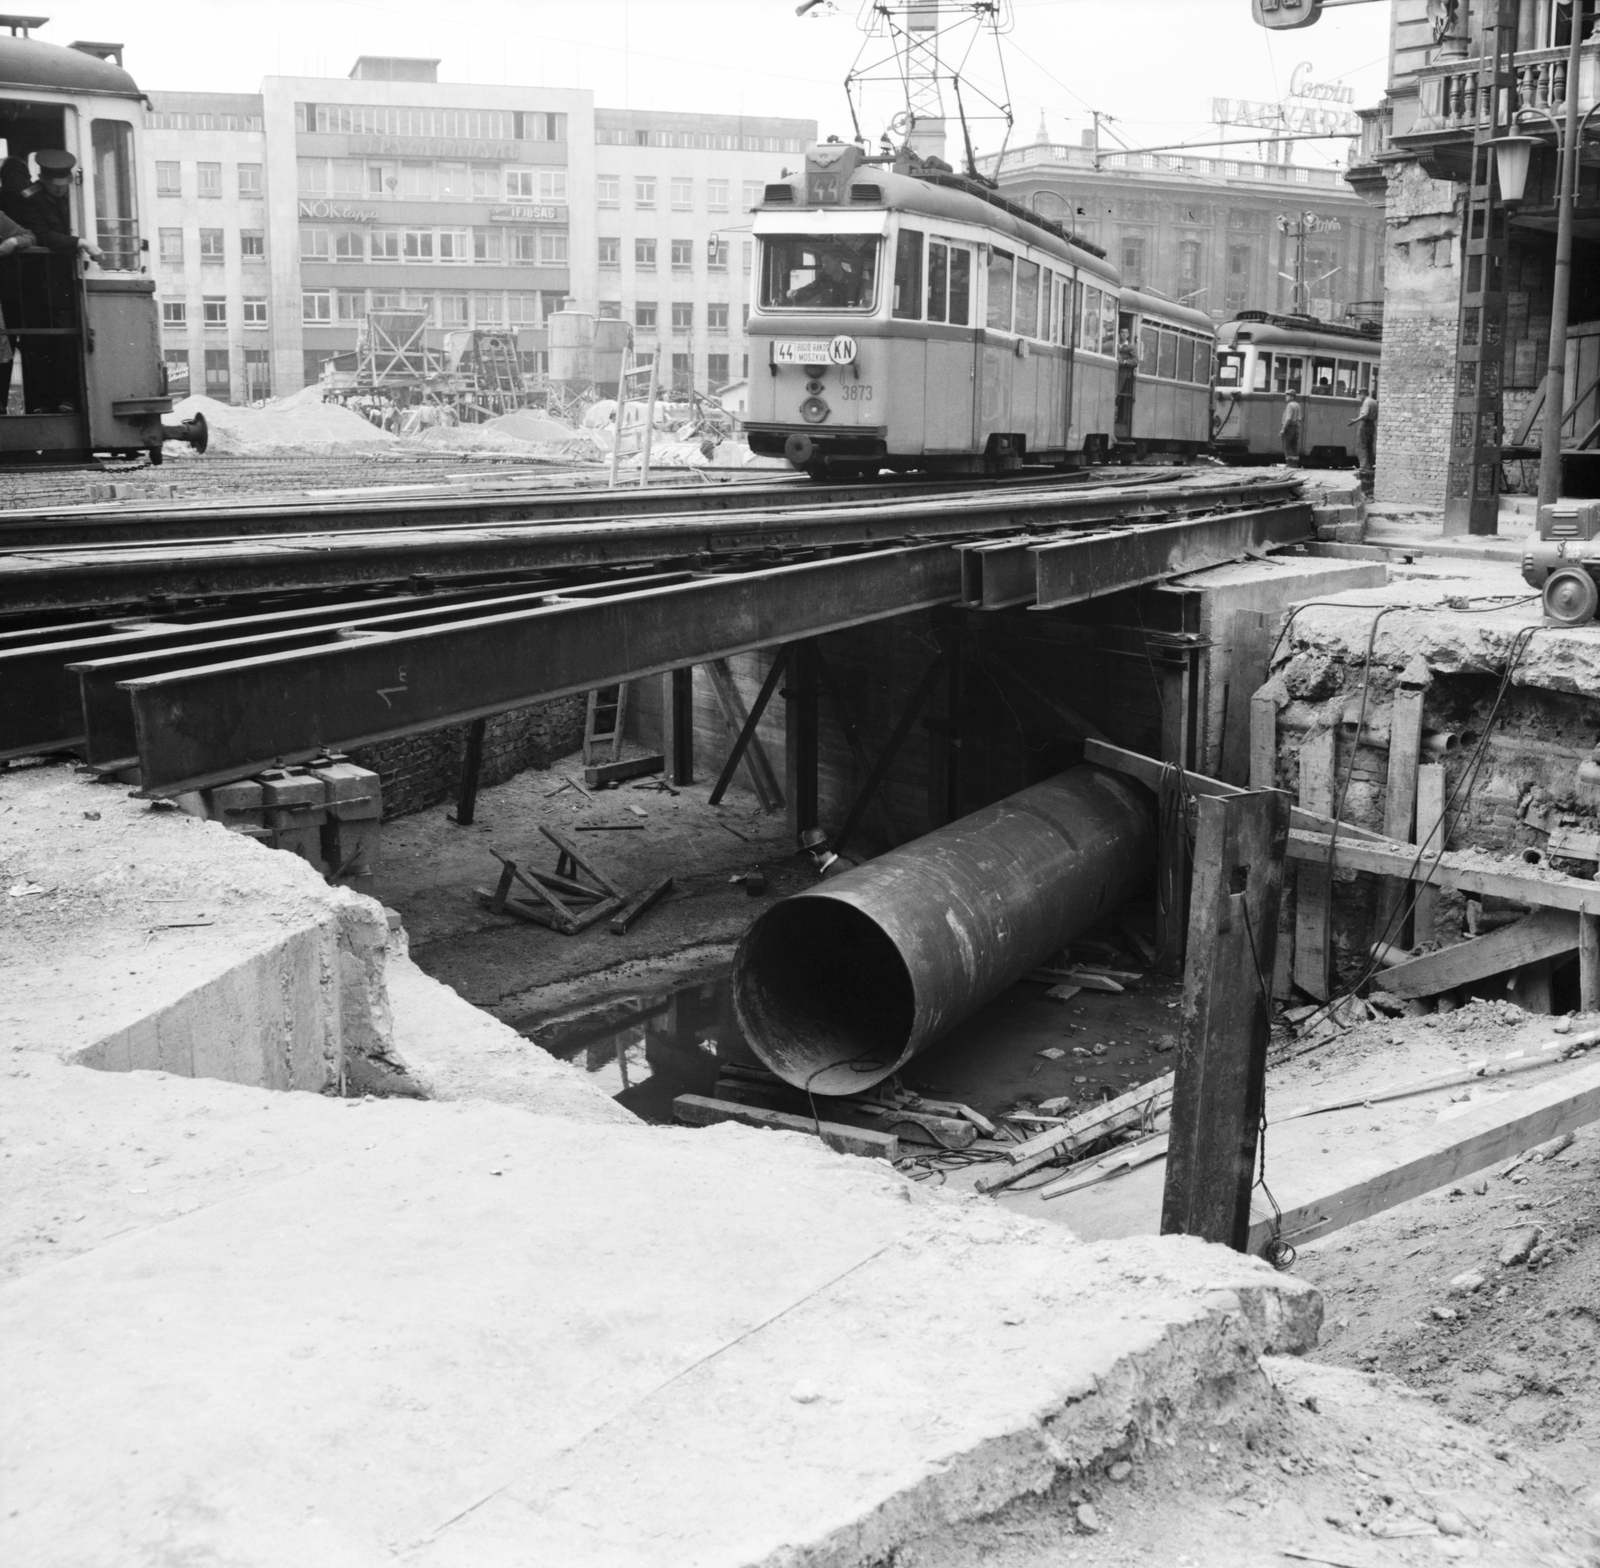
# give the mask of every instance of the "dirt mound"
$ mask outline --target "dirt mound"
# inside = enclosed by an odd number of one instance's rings
[[[482,429],[513,438],[518,441],[539,444],[564,444],[582,438],[582,432],[535,410],[522,409],[514,411],[487,422]]]
[[[208,452],[224,455],[251,456],[292,451],[330,453],[392,445],[395,439],[347,408],[314,400],[302,401],[303,393],[260,408],[236,407],[198,394],[185,399],[174,410],[175,417],[183,420],[199,412],[206,420],[210,434]]]

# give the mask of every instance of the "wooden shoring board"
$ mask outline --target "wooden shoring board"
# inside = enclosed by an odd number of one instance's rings
[[[1463,1115],[1410,1134],[1380,1148],[1324,1164],[1303,1179],[1300,1192],[1287,1184],[1274,1184],[1282,1208],[1281,1231],[1269,1217],[1257,1217],[1252,1224],[1248,1250],[1259,1254],[1276,1233],[1288,1244],[1300,1245],[1479,1171],[1555,1137],[1600,1120],[1600,1062],[1594,1062],[1512,1095],[1486,1102]]]
[[[1295,984],[1321,1003],[1329,998],[1329,920],[1331,896],[1331,881],[1325,859],[1322,865],[1303,859],[1296,876],[1294,956],[1292,973]],[[1330,728],[1314,732],[1303,741],[1300,753],[1300,808],[1325,818],[1332,815],[1336,731]]]
[[[1508,971],[1577,952],[1579,944],[1579,916],[1570,911],[1547,908],[1485,935],[1417,957],[1380,972],[1377,978],[1382,988],[1401,998],[1421,998]]]
[[[577,914],[559,916],[524,899],[512,897],[499,898],[498,891],[478,887],[476,894],[494,913],[505,913],[542,926],[563,935],[574,935],[621,908],[625,901],[619,897],[609,897]]]
[[[839,1152],[893,1161],[900,1156],[899,1138],[895,1135],[811,1118],[703,1096],[685,1094],[673,1100],[673,1117],[683,1124],[703,1126],[728,1121],[763,1129],[798,1132],[820,1137],[827,1146]]]
[[[1228,639],[1230,645],[1218,762],[1219,775],[1230,781],[1248,780],[1253,788],[1275,788],[1270,776],[1263,782],[1257,782],[1254,752],[1257,739],[1254,696],[1268,677],[1267,663],[1274,643],[1279,613],[1238,610],[1231,617]]]
[[[1443,763],[1420,764],[1417,771],[1416,843],[1427,848],[1430,856],[1445,847],[1443,822],[1447,795],[1446,769]],[[1438,904],[1438,889],[1430,883],[1416,887],[1413,917],[1413,940],[1418,946],[1433,941]]]
[[[764,704],[758,703],[754,723],[738,690],[726,657],[708,661],[703,665],[724,718],[732,747],[737,749],[741,738],[748,732],[741,759],[759,802],[764,810],[773,811],[785,804],[784,795],[764,746],[755,728]],[[764,680],[762,689],[768,693],[776,684],[774,667],[769,667],[768,675],[772,687]],[[774,656],[775,664],[785,659],[782,651]],[[720,799],[720,791],[714,791],[714,799]]]
[[[1418,766],[1421,744],[1426,668],[1407,672],[1396,691],[1392,708],[1386,787],[1384,829],[1386,836],[1399,843],[1411,842],[1416,815]],[[1383,881],[1377,907],[1377,929],[1380,940],[1408,947],[1405,935],[1408,882],[1388,877]],[[1425,680],[1420,684],[1415,677],[1420,674]]]
[[[555,891],[532,878],[521,870],[515,861],[491,849],[491,854],[502,863],[502,871],[498,887],[492,896],[491,909],[498,914],[505,907],[513,878],[551,908],[559,919],[570,923],[574,918],[574,914]]]
[[[630,928],[673,888],[673,878],[669,876],[660,880],[633,898],[611,920],[609,928],[612,935],[625,935]]]
[[[608,893],[616,897],[626,899],[627,893],[586,857],[566,835],[546,825],[541,825],[540,831],[571,862],[586,873]]]

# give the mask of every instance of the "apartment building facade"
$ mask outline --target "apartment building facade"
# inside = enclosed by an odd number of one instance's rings
[[[663,353],[663,383],[707,390],[745,371],[744,327],[752,254],[749,211],[764,184],[797,160],[816,133],[815,121],[596,110],[587,91],[439,83],[436,61],[363,56],[348,78],[267,78],[257,95],[150,93],[147,188],[155,192],[153,264],[162,306],[164,350],[173,387],[238,402],[283,394],[317,379],[328,360],[349,360],[368,310],[415,309],[426,313],[433,346],[466,327],[513,331],[528,369],[541,363],[546,318],[566,301],[634,324],[639,361]]]

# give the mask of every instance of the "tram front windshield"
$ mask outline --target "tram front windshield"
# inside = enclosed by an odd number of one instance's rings
[[[1242,380],[1244,356],[1240,351],[1222,350],[1217,353],[1217,371],[1216,376],[1218,385],[1225,388],[1239,386]]]
[[[762,309],[870,310],[875,303],[881,239],[875,236],[851,235],[781,235],[763,237],[760,302]]]

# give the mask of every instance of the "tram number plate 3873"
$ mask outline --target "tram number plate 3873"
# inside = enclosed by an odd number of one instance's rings
[[[774,363],[780,364],[805,365],[848,364],[855,360],[857,349],[856,341],[848,335],[839,335],[829,340],[775,340],[773,346]]]

